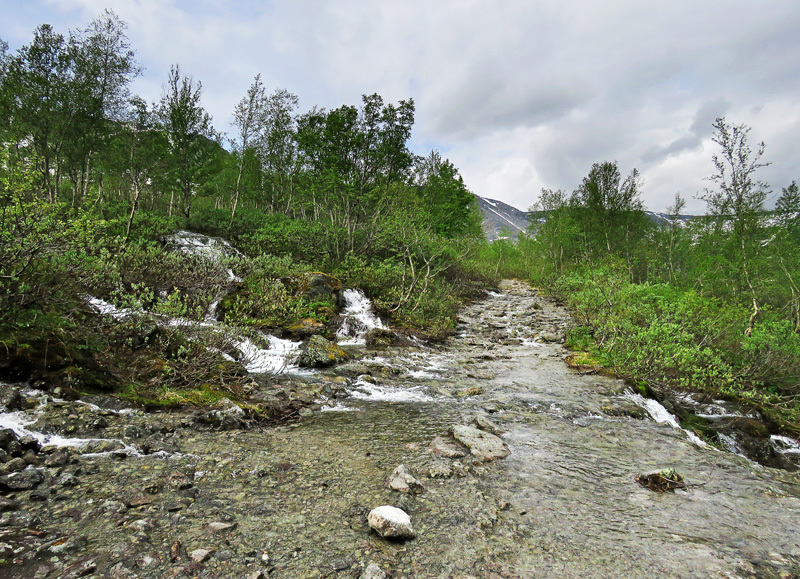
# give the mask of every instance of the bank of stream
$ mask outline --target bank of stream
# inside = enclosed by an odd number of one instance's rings
[[[441,345],[368,350],[355,345],[356,360],[329,370],[279,376],[252,393],[254,399],[269,397],[272,390],[323,393],[313,405],[303,408],[298,419],[282,425],[217,431],[201,428],[189,414],[148,413],[116,406],[112,400],[43,403],[41,395],[25,391],[16,423],[34,431],[37,424],[61,424],[64,437],[100,439],[89,450],[28,453],[28,478],[39,482],[6,491],[0,499],[0,577],[360,577],[488,579],[542,577],[800,577],[800,479],[796,473],[761,466],[741,456],[710,447],[669,421],[656,422],[622,381],[570,370],[559,342],[568,323],[566,314],[523,283],[505,282],[501,289],[463,311],[457,334]],[[474,425],[500,435],[510,455],[486,462],[468,452],[451,458],[430,443],[460,425]],[[366,513],[381,505],[395,505],[410,514],[417,538],[397,542],[381,537],[368,527]],[[681,474],[686,487],[657,493],[636,483],[635,476],[671,468]],[[403,493],[386,487],[387,476],[401,464],[423,487],[422,493]],[[17,451],[42,445],[22,437]]]

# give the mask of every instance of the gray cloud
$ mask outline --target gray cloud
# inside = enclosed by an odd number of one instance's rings
[[[645,150],[641,157],[643,164],[648,165],[660,162],[671,156],[675,156],[687,151],[693,151],[702,147],[703,139],[713,135],[713,124],[717,119],[725,116],[731,105],[722,97],[702,104],[695,115],[687,134],[676,139],[666,146],[654,146]]]

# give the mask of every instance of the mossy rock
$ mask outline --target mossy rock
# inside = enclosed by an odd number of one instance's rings
[[[386,347],[394,345],[397,337],[395,333],[390,330],[379,328],[375,328],[368,331],[365,335],[365,342],[367,347]]]
[[[328,327],[325,324],[312,318],[301,318],[283,328],[285,333],[286,337],[297,339],[304,339],[316,335],[324,333]]]
[[[298,358],[298,366],[305,367],[318,368],[331,366],[349,360],[350,355],[334,343],[327,340],[319,335],[314,335],[306,345]]]
[[[310,302],[328,302],[332,304],[337,308],[341,308],[344,304],[344,300],[342,284],[339,279],[321,272],[307,272],[291,279],[297,286],[298,294]]]

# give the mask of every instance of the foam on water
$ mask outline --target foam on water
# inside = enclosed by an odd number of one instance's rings
[[[270,347],[266,349],[260,347],[247,338],[234,341],[235,346],[239,349],[243,356],[240,361],[249,373],[270,373],[275,374],[284,372],[301,373],[300,369],[293,360],[302,343],[278,338],[270,335],[264,337],[269,340]]]
[[[237,336],[230,336],[230,341],[242,354],[241,362],[247,371],[251,373],[270,373],[275,374],[284,372],[303,373],[292,361],[300,347],[301,343],[282,339],[269,335],[263,336],[269,343],[269,348],[265,349],[257,345],[247,337]],[[174,318],[153,314],[153,319],[160,325],[173,328],[206,328],[221,333],[229,331],[220,326],[212,316],[206,316],[205,321],[200,322],[182,318]],[[119,308],[101,299],[87,296],[88,303],[101,315],[109,315],[122,322],[135,312],[131,310]],[[232,356],[216,348],[207,348],[220,355],[228,361],[236,361]],[[211,305],[216,308],[216,303]],[[188,339],[193,339],[189,334]]]
[[[359,380],[355,384],[353,388],[350,392],[351,398],[373,402],[430,402],[436,400],[425,392],[423,388],[418,386],[400,387],[394,387],[382,386]]]
[[[94,442],[113,442],[118,443],[123,447],[111,452],[123,452],[132,456],[144,456],[138,449],[118,439],[86,438],[74,438],[53,434],[47,434],[35,431],[28,428],[35,421],[27,414],[23,412],[0,413],[0,428],[12,430],[18,437],[29,436],[38,442],[42,447],[73,448],[80,449]],[[88,453],[83,456],[96,456],[105,455],[111,453]]]
[[[109,315],[118,320],[124,320],[136,312],[131,310],[117,307],[112,304],[101,299],[90,296],[87,296],[87,300],[90,306],[101,315]]]
[[[770,438],[770,442],[773,447],[779,454],[788,455],[800,455],[800,441],[791,438],[786,436],[778,435],[772,435]]]

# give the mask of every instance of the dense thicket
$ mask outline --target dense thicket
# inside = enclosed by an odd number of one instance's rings
[[[279,281],[302,271],[321,270],[366,289],[380,309],[397,323],[439,336],[453,327],[455,310],[478,275],[465,264],[483,244],[480,211],[454,165],[435,152],[419,158],[408,148],[416,110],[412,99],[387,104],[378,94],[366,95],[358,105],[300,111],[298,97],[283,89],[268,91],[258,75],[232,112],[236,134],[227,149],[202,102],[203,86],[175,64],[167,74],[160,101],[149,104],[129,91],[140,70],[126,36],[126,24],[108,10],[83,30],[63,35],[46,24],[35,29],[32,41],[14,53],[0,40],[0,344],[6,356],[0,370],[22,374],[20,358],[41,367],[36,375],[88,363],[109,345],[86,304],[87,293],[151,309],[166,308],[185,316],[203,317],[195,307],[210,302],[214,291],[192,281],[201,265],[184,256],[168,256],[162,251],[164,235],[183,228],[226,236],[246,255],[236,266],[244,278],[235,297],[251,315],[238,320],[263,325],[289,323],[292,316],[315,316],[326,322],[327,310],[302,300]]]

